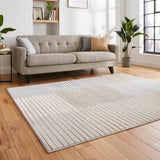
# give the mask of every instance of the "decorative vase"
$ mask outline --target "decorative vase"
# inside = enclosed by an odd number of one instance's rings
[[[49,13],[47,9],[45,7],[44,11],[44,15],[43,19],[44,19],[48,20],[49,18]]]
[[[123,57],[122,60],[122,67],[131,67],[131,57]]]

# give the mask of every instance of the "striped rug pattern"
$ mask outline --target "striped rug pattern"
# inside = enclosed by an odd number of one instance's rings
[[[9,93],[26,120],[48,153],[49,153],[78,144],[112,134],[138,126],[160,119],[160,83],[149,80],[147,80],[124,74],[116,74],[118,75],[113,75],[91,78],[76,80],[52,83],[39,85],[11,88],[7,89]]]

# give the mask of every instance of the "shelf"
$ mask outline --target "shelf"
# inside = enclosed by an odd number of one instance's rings
[[[59,21],[57,20],[33,20],[33,23],[59,23]]]
[[[58,2],[60,0],[32,0],[35,1],[39,1],[46,2],[44,1],[49,2]]]

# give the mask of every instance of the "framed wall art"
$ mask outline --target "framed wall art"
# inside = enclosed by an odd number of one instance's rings
[[[75,8],[84,9],[88,9],[88,0],[68,0],[68,8]]]
[[[40,7],[34,7],[33,10],[33,20],[42,20],[43,19],[43,15],[42,8]]]

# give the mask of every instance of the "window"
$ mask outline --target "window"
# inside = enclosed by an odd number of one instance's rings
[[[147,53],[156,54],[160,54],[160,0],[144,0],[144,32],[150,36],[148,37],[144,36],[144,52]]]

